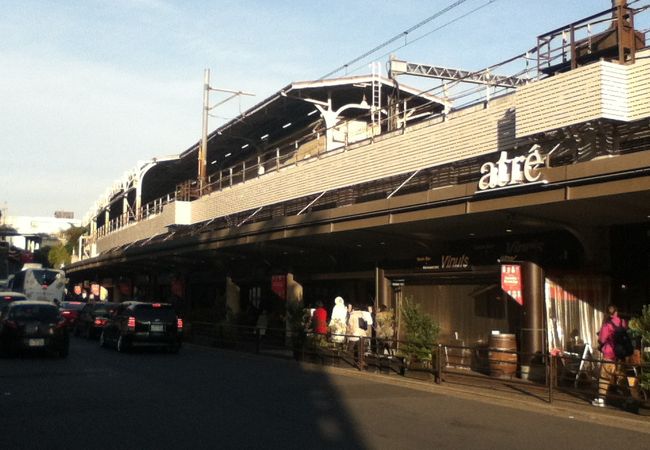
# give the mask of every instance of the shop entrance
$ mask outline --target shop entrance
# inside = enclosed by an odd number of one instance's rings
[[[404,285],[394,291],[394,303],[397,309],[402,300],[407,298],[419,305],[423,312],[430,315],[440,326],[439,342],[451,343],[459,341],[466,346],[475,346],[488,342],[490,335],[498,333],[503,334],[518,334],[522,321],[522,307],[502,291],[500,285],[500,272],[496,271],[478,276],[468,275],[455,275],[452,279],[448,276],[421,276],[404,279]],[[399,327],[400,338],[404,337],[403,327]]]

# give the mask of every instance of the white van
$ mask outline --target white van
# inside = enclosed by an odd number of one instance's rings
[[[15,274],[9,285],[10,290],[23,293],[29,300],[43,300],[58,303],[64,300],[65,294],[65,273],[61,270],[45,268],[27,268]]]

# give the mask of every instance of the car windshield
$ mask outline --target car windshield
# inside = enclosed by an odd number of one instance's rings
[[[52,284],[56,280],[59,275],[58,271],[48,270],[33,270],[33,275],[39,284],[48,286]]]
[[[58,311],[55,306],[45,305],[21,305],[13,307],[9,313],[9,317],[14,320],[35,320],[47,322],[55,322],[58,318]]]
[[[165,321],[172,321],[176,320],[176,315],[174,309],[168,305],[155,306],[153,305],[139,305],[135,307],[134,312],[135,317],[139,320],[144,321],[149,321],[157,319]]]

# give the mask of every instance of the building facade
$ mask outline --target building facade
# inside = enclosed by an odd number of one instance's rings
[[[177,156],[144,163],[115,185],[88,215],[91,233],[84,241],[84,259],[66,268],[72,281],[95,280],[108,287],[115,299],[136,297],[173,301],[187,311],[232,311],[246,320],[251,311],[282,309],[285,301],[325,302],[331,306],[336,295],[356,305],[386,305],[397,310],[406,296],[421,305],[441,324],[442,339],[479,347],[496,332],[516,335],[518,348],[531,354],[593,343],[607,303],[615,302],[627,314],[637,313],[647,301],[650,288],[650,60],[644,34],[633,29],[635,11],[624,5],[537,37],[536,50],[519,58],[525,69],[516,76],[494,76],[501,64],[486,72],[451,73],[444,68],[395,62],[389,77],[366,76],[290,84],[207,137],[207,179],[196,178],[200,142]],[[479,86],[478,94],[466,105],[449,97],[406,87],[397,79],[405,74],[430,76]]]

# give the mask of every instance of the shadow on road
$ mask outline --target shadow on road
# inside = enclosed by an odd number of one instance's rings
[[[70,355],[67,360],[35,355],[0,360],[0,390],[7,394],[0,397],[0,418],[3,424],[3,442],[13,448],[120,448],[367,448],[343,398],[324,372],[303,370],[296,362],[186,346],[177,356],[160,352],[139,351],[127,354],[99,348],[95,342],[73,339]],[[24,433],[24,420],[30,420],[30,433]]]

